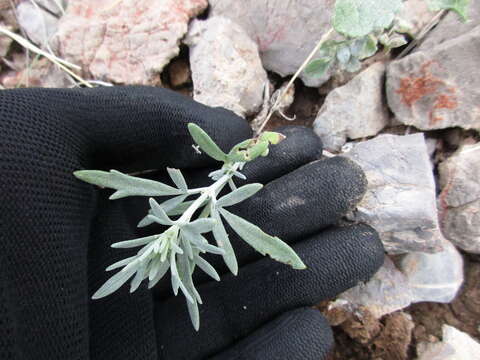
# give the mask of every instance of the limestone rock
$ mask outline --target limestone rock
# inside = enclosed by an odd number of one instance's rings
[[[405,136],[389,135],[380,135],[371,140],[355,144],[345,155],[360,165],[365,172],[368,182],[367,193],[359,204],[356,211],[351,215],[352,220],[368,223],[378,231],[388,253],[404,253],[412,251],[433,252],[441,250],[442,236],[440,232],[437,217],[435,184],[433,176],[432,167],[423,135],[419,133]]]
[[[467,22],[463,22],[457,14],[453,12],[449,12],[427,36],[419,47],[419,50],[427,50],[445,42],[456,38],[467,33],[479,25],[480,13],[480,2],[475,0],[470,2],[468,11],[469,19]],[[431,15],[433,17],[432,12]]]
[[[417,347],[417,352],[419,355],[418,360],[478,360],[480,355],[480,344],[465,333],[460,331],[453,327],[444,324],[442,328],[443,334],[443,340],[439,343],[420,343]]]
[[[457,246],[465,251],[480,254],[480,185],[479,181],[480,177],[480,144],[474,145],[465,145],[458,150],[455,154],[440,164],[439,169],[442,192],[439,197],[440,216],[442,229],[446,237],[450,240]]]
[[[463,269],[463,258],[453,245],[445,239],[442,243],[443,251],[433,254],[429,254],[418,252],[413,252],[408,254],[401,260],[400,269],[407,278],[408,284],[412,291],[413,297],[412,302],[420,302],[427,301],[432,302],[449,303],[454,299],[464,280]]]
[[[388,104],[398,120],[405,125],[412,125],[422,130],[439,129],[459,126],[465,129],[473,129],[480,130],[480,73],[477,68],[480,61],[480,25],[469,32],[459,37],[445,42],[426,51],[418,51],[400,60],[392,62],[388,68],[387,75],[387,94]]]
[[[205,21],[197,20],[193,22],[188,34],[186,41],[190,48],[190,60],[194,90],[194,99],[209,106],[220,106],[233,111],[242,117],[258,110],[263,101],[263,92],[267,79],[267,75],[261,64],[257,46],[240,26],[229,19],[221,17],[212,17]]]
[[[38,6],[33,5],[31,2],[22,2],[16,7],[18,21],[20,26],[25,32],[30,40],[34,43],[44,48],[48,46],[50,39],[57,30],[58,24],[58,18],[47,11]]]
[[[355,77],[344,86],[338,87],[329,93],[314,122],[314,130],[320,137],[326,149],[330,151],[339,151],[348,139],[357,139],[369,136],[375,135],[387,125],[389,120],[389,115],[388,110],[385,105],[385,101],[383,93],[385,65],[379,62],[372,65]]]
[[[59,56],[81,66],[84,72],[98,80],[127,84],[154,84],[158,82],[158,74],[170,60],[178,54],[180,40],[187,33],[189,20],[203,11],[207,6],[207,0],[145,0],[140,2],[135,0],[111,1],[83,0],[70,0],[66,15],[61,18],[56,38],[56,49]]]
[[[428,9],[428,3],[424,0],[407,0],[403,2],[403,7],[399,13],[399,17],[409,22],[412,26],[409,32],[415,35],[421,31],[425,25],[427,25],[433,17],[435,15]]]
[[[409,306],[412,300],[412,293],[405,276],[398,270],[390,259],[387,256],[384,263],[377,273],[365,284],[362,283],[354,287],[339,295],[336,301],[330,305],[330,309],[339,308],[347,309],[350,312],[354,312],[360,308],[365,309],[377,319],[385,315]]]
[[[264,67],[283,76],[293,74],[300,66],[322,36],[331,25],[331,21],[335,0],[318,1],[314,0],[281,1],[275,0],[210,0],[211,16],[223,16],[231,19],[243,27],[258,45]],[[313,78],[303,74],[301,78],[307,86],[318,86],[325,82],[331,76],[330,72],[319,78]]]

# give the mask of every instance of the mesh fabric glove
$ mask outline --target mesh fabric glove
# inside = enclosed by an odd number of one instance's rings
[[[269,156],[247,165],[244,170],[249,182],[261,182],[267,185],[252,198],[231,210],[260,226],[265,232],[278,236],[290,244],[309,268],[302,272],[260,256],[230,232],[240,267],[238,277],[228,273],[219,256],[211,260],[222,274],[222,282],[211,282],[197,275],[196,284],[205,304],[200,307],[201,331],[195,332],[190,322],[184,298],[172,296],[168,276],[151,292],[144,285],[131,295],[127,285],[102,300],[90,300],[91,295],[112,275],[104,271],[107,266],[127,256],[125,251],[109,248],[112,243],[139,237],[137,223],[145,214],[147,198],[130,198],[108,201],[111,191],[98,189],[76,179],[71,172],[80,169],[113,169],[130,172],[171,167],[186,169],[189,184],[206,181],[205,175],[216,162],[193,151],[186,124],[196,122],[225,150],[251,135],[248,123],[227,110],[208,108],[180,95],[160,88],[127,87],[87,89],[29,89],[0,91],[0,245],[0,360],[37,359],[102,359],[212,359],[315,360],[324,358],[333,341],[330,328],[319,312],[308,307],[323,299],[331,297],[369,278],[383,262],[383,248],[374,230],[365,225],[331,226],[358,202],[365,190],[366,183],[362,171],[349,160],[340,157],[318,160],[321,150],[320,140],[308,129],[300,127],[285,128],[286,140],[272,148]],[[161,172],[149,176],[163,176]]]

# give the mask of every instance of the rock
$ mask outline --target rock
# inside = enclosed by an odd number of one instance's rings
[[[330,26],[335,0],[325,0],[320,2],[313,0],[289,1],[263,0],[210,0],[210,16],[221,16],[229,18],[243,27],[258,45],[264,67],[283,76],[295,73],[321,37]],[[320,78],[313,78],[303,74],[301,78],[307,86],[318,86],[327,81],[334,69]]]
[[[412,300],[412,293],[405,276],[398,270],[390,259],[387,256],[383,265],[375,275],[365,284],[361,283],[354,287],[339,295],[336,301],[331,304],[329,310],[337,308],[346,309],[351,314],[361,308],[367,310],[374,318],[378,319],[385,315],[409,306]]]
[[[443,43],[427,51],[419,51],[389,65],[387,72],[387,94],[388,104],[398,120],[405,125],[412,125],[422,130],[439,129],[458,126],[463,128],[480,130],[480,73],[477,66],[480,61],[480,26],[478,26],[466,34]]]
[[[389,113],[386,107],[383,93],[385,66],[383,63],[375,63],[355,77],[345,85],[336,88],[328,94],[314,122],[314,129],[317,134],[321,138],[325,148],[330,151],[339,151],[348,139],[357,139],[375,135],[387,125],[389,121]]]
[[[434,16],[434,13],[428,9],[428,3],[424,0],[407,0],[403,2],[403,7],[399,13],[399,17],[409,22],[412,26],[409,32],[414,35],[419,33],[431,20]]]
[[[35,0],[35,3],[41,7],[49,11],[49,12],[58,16],[62,15],[68,4],[68,0]],[[31,0],[26,0],[27,2]]]
[[[468,13],[469,21],[463,22],[457,14],[452,11],[448,13],[428,35],[418,48],[423,51],[434,47],[447,41],[449,41],[467,33],[479,25],[478,19],[480,18],[480,1],[470,1]],[[433,17],[432,12],[431,15]]]
[[[65,72],[60,69],[55,65],[46,59],[41,59],[30,66],[29,70],[25,69],[20,71],[12,71],[3,75],[1,83],[7,88],[16,88],[20,86],[36,87],[57,88],[63,88],[71,86],[72,82],[68,77]]]
[[[440,219],[443,232],[447,238],[460,248],[468,252],[480,254],[480,185],[479,181],[480,175],[480,144],[474,145],[464,145],[455,153],[449,158],[439,165],[440,183],[442,191],[439,197]]]
[[[439,343],[421,343],[417,346],[418,360],[478,360],[480,352],[480,344],[465,333],[460,331],[453,327],[447,325],[443,325],[443,340]]]
[[[413,297],[412,302],[420,302],[427,301],[431,302],[450,303],[456,296],[464,280],[463,271],[463,260],[461,255],[451,243],[446,240],[442,243],[443,251],[433,254],[429,254],[418,252],[413,252],[406,255],[400,262],[400,269],[407,278],[408,284],[411,288]]]
[[[170,84],[174,87],[180,87],[187,84],[191,82],[190,76],[191,76],[190,68],[188,62],[184,59],[177,59],[170,64],[168,69]]]
[[[190,48],[190,60],[194,90],[194,99],[209,106],[219,106],[231,110],[241,116],[249,115],[258,110],[263,101],[263,92],[267,79],[267,75],[261,64],[257,46],[242,28],[229,19],[221,17],[212,17],[205,21],[194,20],[189,31],[186,41]]]
[[[127,0],[104,3],[96,0],[70,0],[66,13],[60,20],[56,39],[56,49],[59,56],[82,67],[84,72],[98,80],[127,84],[154,84],[158,82],[159,74],[167,63],[179,53],[179,41],[187,33],[189,20],[203,11],[207,6],[207,0],[147,0],[143,1]]]
[[[380,135],[373,139],[353,145],[351,150],[344,155],[358,163],[365,172],[368,182],[367,193],[359,204],[356,211],[349,217],[353,220],[368,223],[378,231],[388,253],[397,254],[413,251],[430,252],[440,251],[442,238],[439,228],[437,217],[435,184],[431,165],[423,134],[419,133],[411,135],[404,136],[390,135]]]
[[[23,29],[30,40],[39,46],[45,48],[47,47],[53,34],[57,31],[58,23],[58,18],[54,16],[49,12],[38,6],[36,6],[31,2],[21,2],[16,9],[19,26]]]
[[[10,46],[12,43],[12,39],[6,36],[0,35],[0,57],[5,57],[7,54],[10,48]],[[4,26],[5,25],[0,22],[0,26]]]

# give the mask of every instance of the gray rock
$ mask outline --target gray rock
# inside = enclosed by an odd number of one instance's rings
[[[433,254],[429,254],[418,252],[413,252],[406,255],[400,262],[400,269],[407,278],[408,284],[411,289],[413,297],[411,302],[420,302],[427,301],[432,302],[449,303],[454,299],[464,280],[463,267],[463,258],[454,246],[447,240],[442,241],[443,251]]]
[[[440,251],[442,237],[438,226],[435,192],[435,186],[431,164],[423,135],[419,133],[405,136],[387,135],[381,135],[371,140],[354,144],[351,150],[345,155],[359,164],[365,172],[368,182],[367,192],[355,211],[351,216],[352,220],[368,223],[378,231],[387,251],[395,254],[413,251],[432,252]]]
[[[405,125],[412,125],[423,130],[448,128],[457,126],[467,129],[480,129],[480,73],[477,68],[480,61],[480,25],[469,32],[457,38],[447,41],[426,51],[418,51],[400,60],[391,63],[387,71],[387,94],[388,104],[398,120]]]
[[[54,14],[58,16],[62,15],[63,12],[62,9],[65,10],[68,4],[68,0],[35,0],[35,3],[41,7],[42,7],[49,11],[49,12]]]
[[[210,0],[211,11],[209,15],[228,17],[243,27],[258,45],[264,67],[283,76],[295,73],[307,56],[313,49],[323,34],[330,26],[335,0],[325,0],[320,2],[313,0],[280,1],[276,0]],[[300,77],[307,86],[318,86],[325,82],[330,77],[331,73],[327,73],[321,78],[312,78],[304,74]]]
[[[439,197],[439,203],[441,224],[443,232],[447,238],[460,248],[468,252],[480,254],[480,185],[479,181],[480,177],[480,144],[474,145],[464,145],[454,154],[449,158],[440,164],[439,168],[440,178],[440,183],[442,191]]]
[[[399,13],[399,17],[409,22],[412,26],[409,33],[415,34],[419,33],[423,28],[426,25],[430,22],[434,15],[428,8],[428,3],[424,0],[407,0],[403,2],[403,7]]]
[[[442,329],[443,333],[443,338],[442,342],[436,343],[421,343],[417,346],[418,360],[478,360],[480,357],[480,344],[467,334],[451,326],[443,325]]]
[[[117,2],[100,2],[96,0],[70,0],[66,13],[60,20],[58,32],[55,37],[56,53],[61,57],[82,67],[84,74],[100,80],[124,84],[156,84],[160,83],[159,74],[168,62],[178,54],[180,41],[187,32],[189,20],[203,11],[208,5],[207,0],[144,0],[140,2],[135,0],[125,0]]]
[[[205,21],[195,20],[191,26],[186,41],[190,48],[190,60],[194,90],[194,99],[209,106],[219,106],[229,109],[241,116],[248,115],[258,110],[263,101],[263,92],[268,80],[265,70],[263,69],[256,44],[239,25],[226,18],[220,17],[212,17]]]
[[[427,36],[419,47],[419,50],[426,50],[465,34],[472,30],[479,25],[480,13],[480,2],[478,1],[470,1],[469,10],[468,9],[469,19],[467,22],[463,22],[457,14],[453,12],[449,12]],[[431,17],[434,17],[431,12]]]
[[[314,124],[314,130],[321,139],[326,149],[330,151],[339,151],[348,139],[357,139],[369,136],[375,135],[387,125],[389,121],[389,114],[385,104],[383,89],[384,81],[385,65],[379,62],[372,65],[355,77],[344,86],[338,87],[329,93],[316,118]]]
[[[42,47],[47,47],[52,36],[57,31],[58,23],[58,18],[47,11],[38,6],[33,5],[31,2],[22,2],[16,7],[18,21],[20,26],[25,32],[30,40],[34,43]]]
[[[330,305],[330,309],[341,308],[351,312],[355,311],[361,307],[365,308],[376,318],[380,318],[385,315],[409,306],[412,300],[412,293],[405,276],[398,270],[390,259],[387,256],[383,265],[375,275],[365,284],[362,283],[354,287],[339,295],[336,301]]]

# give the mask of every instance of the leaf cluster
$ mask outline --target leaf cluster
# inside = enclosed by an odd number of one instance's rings
[[[197,267],[217,281],[221,279],[214,267],[203,256],[208,253],[222,256],[225,263],[231,272],[236,275],[238,271],[238,263],[225,226],[225,221],[238,236],[263,255],[267,255],[296,269],[304,269],[305,265],[294,251],[280,239],[265,233],[257,226],[230,212],[226,209],[247,199],[262,189],[262,184],[249,184],[236,188],[233,177],[246,178],[240,171],[245,163],[268,154],[269,145],[279,143],[285,136],[272,132],[265,132],[255,139],[248,139],[234,146],[227,154],[197,125],[189,123],[188,128],[194,141],[200,149],[211,157],[223,163],[220,169],[209,174],[213,181],[209,187],[190,189],[181,171],[177,169],[167,169],[174,186],[157,181],[138,178],[116,171],[81,170],[74,173],[76,177],[91,184],[116,190],[109,198],[113,200],[129,196],[149,196],[150,211],[137,223],[140,228],[156,223],[166,227],[165,231],[154,235],[115,243],[110,246],[117,248],[139,248],[135,255],[126,258],[107,267],[107,271],[121,269],[114,275],[93,295],[93,299],[102,298],[114,292],[130,279],[130,292],[136,291],[145,279],[149,288],[154,286],[170,271],[171,284],[174,294],[183,293],[194,328],[198,330],[200,325],[198,305],[203,303],[201,297],[193,282],[193,274]],[[154,197],[172,196],[167,200],[159,203]],[[206,237],[209,232],[216,244],[210,243]],[[222,191],[228,184],[231,190],[225,194]]]
[[[336,0],[333,21],[333,27],[342,40],[329,40],[323,43],[318,52],[317,57],[306,66],[305,73],[312,77],[320,77],[331,68],[335,66],[342,70],[353,72],[360,70],[362,60],[372,56],[377,52],[380,44],[387,51],[405,45],[407,40],[404,34],[410,34],[411,24],[397,16],[402,4],[402,0]],[[429,4],[430,9],[434,11],[443,10],[451,10],[456,12],[462,19],[466,21],[469,0],[426,0]]]

